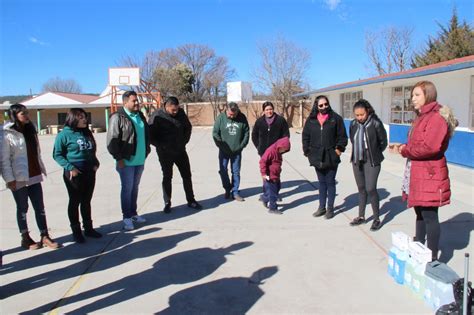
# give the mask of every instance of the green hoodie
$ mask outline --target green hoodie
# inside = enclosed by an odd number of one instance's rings
[[[245,115],[239,112],[237,116],[233,119],[228,118],[226,112],[222,112],[216,119],[213,129],[213,139],[220,150],[227,156],[232,156],[240,153],[249,142],[249,126]]]
[[[99,166],[99,161],[97,160],[96,153],[95,141],[82,132],[80,131],[75,131],[66,125],[63,130],[56,136],[53,152],[53,158],[58,164],[66,170],[72,170],[76,168],[74,164]]]

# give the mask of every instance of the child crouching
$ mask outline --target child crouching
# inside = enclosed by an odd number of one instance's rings
[[[284,137],[277,140],[276,142],[266,149],[260,160],[260,170],[264,183],[264,193],[261,199],[265,207],[268,207],[270,213],[277,214],[283,214],[277,208],[276,200],[277,202],[280,186],[280,178],[282,162],[282,155],[290,150],[290,142],[288,137]]]

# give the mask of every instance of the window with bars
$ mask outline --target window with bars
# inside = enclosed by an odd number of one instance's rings
[[[412,86],[399,86],[392,88],[391,101],[391,107],[390,122],[400,124],[411,124],[415,117],[414,107],[411,101],[411,92]]]
[[[363,92],[361,91],[354,91],[356,92],[351,92],[343,93],[340,95],[341,103],[341,116],[345,119],[352,119],[354,118],[353,111],[353,107],[354,103],[358,101],[359,99],[363,98]]]

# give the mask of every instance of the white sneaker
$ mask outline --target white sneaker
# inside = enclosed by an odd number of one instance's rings
[[[140,223],[145,223],[146,221],[146,219],[139,215],[136,215],[132,217],[133,222]]]
[[[129,231],[134,229],[133,220],[131,218],[127,218],[123,220],[124,225],[123,229]]]

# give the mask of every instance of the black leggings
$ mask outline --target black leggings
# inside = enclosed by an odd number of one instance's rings
[[[359,217],[365,217],[365,210],[368,196],[372,207],[374,220],[379,220],[379,196],[377,190],[377,183],[378,177],[380,173],[381,167],[380,165],[372,167],[369,162],[359,164],[353,164],[353,171],[359,193]]]
[[[96,177],[96,173],[93,171],[84,172],[79,174],[71,179],[69,177],[69,171],[64,171],[63,177],[69,196],[68,212],[71,228],[80,225],[79,216],[79,207],[82,218],[84,228],[89,228],[92,226],[91,211],[91,201],[95,185]]]
[[[416,206],[414,207],[416,214],[416,233],[415,240],[425,244],[425,239],[427,236],[427,246],[432,252],[432,259],[435,260],[437,259],[439,246],[440,234],[440,225],[438,215],[438,207],[428,207]]]

